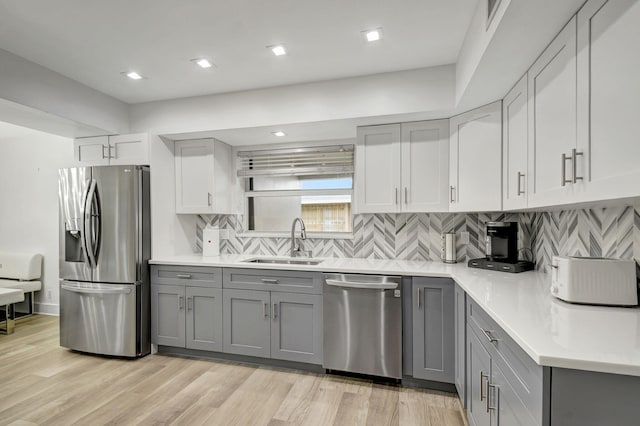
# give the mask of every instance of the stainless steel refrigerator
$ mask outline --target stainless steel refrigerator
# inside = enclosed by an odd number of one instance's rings
[[[144,356],[150,352],[150,288],[148,262],[150,255],[150,215],[149,166],[98,166],[94,167],[59,169],[60,271],[60,345],[75,350],[97,354],[130,357]]]

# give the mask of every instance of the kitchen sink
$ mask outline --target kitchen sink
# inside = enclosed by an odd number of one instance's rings
[[[301,259],[285,259],[263,258],[252,258],[254,259],[249,259],[242,262],[251,263],[276,264],[301,265],[316,265],[320,264],[323,260]]]

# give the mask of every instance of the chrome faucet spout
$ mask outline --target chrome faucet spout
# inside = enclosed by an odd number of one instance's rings
[[[304,222],[299,216],[293,220],[291,231],[291,257],[299,256],[305,253],[303,249],[302,250],[302,245],[301,241],[306,239],[306,230]],[[300,223],[300,242],[295,242],[297,241],[295,233],[297,223]]]

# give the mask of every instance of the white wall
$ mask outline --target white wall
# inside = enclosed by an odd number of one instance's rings
[[[129,129],[129,109],[127,104],[46,68],[4,50],[0,50],[0,98],[47,113],[103,130],[99,133],[127,133]]]
[[[36,296],[36,311],[57,314],[59,301],[58,294],[58,227],[57,172],[59,168],[72,166],[73,156],[73,140],[35,131],[27,131],[23,134],[16,134],[6,137],[7,132],[0,132],[0,250],[7,251],[41,253],[44,257],[44,269],[43,290]]]
[[[351,78],[215,95],[188,98],[131,105],[131,130],[158,134],[169,134],[275,125],[279,124],[312,122],[360,117],[402,114],[430,111],[449,111],[453,108],[455,85],[455,66],[449,65],[436,67]]]

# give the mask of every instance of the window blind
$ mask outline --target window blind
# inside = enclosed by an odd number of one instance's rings
[[[282,149],[243,151],[238,152],[238,167],[237,176],[242,177],[275,176],[341,175],[352,175],[354,171],[354,145],[337,145],[329,146]]]

